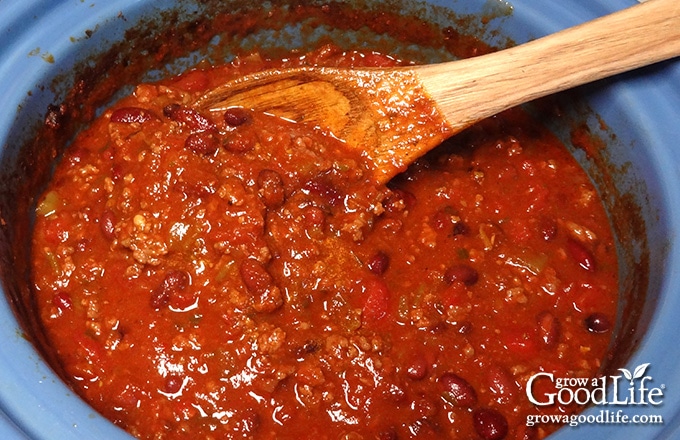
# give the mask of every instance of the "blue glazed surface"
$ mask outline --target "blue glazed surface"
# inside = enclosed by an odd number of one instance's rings
[[[680,194],[676,189],[680,180],[680,122],[680,62],[669,62],[605,82],[587,90],[588,103],[617,136],[610,148],[610,156],[617,165],[632,164],[627,177],[617,184],[623,192],[634,191],[645,213],[646,231],[651,256],[647,328],[638,349],[624,367],[631,369],[648,362],[654,386],[665,386],[663,405],[616,407],[631,415],[651,414],[664,416],[664,425],[613,425],[591,424],[559,430],[555,439],[598,438],[677,438],[680,421],[680,376],[676,372],[676,363],[680,356],[680,344],[676,343],[680,305],[680,255],[676,240],[680,225]],[[56,100],[53,92],[41,86],[58,74],[68,73],[73,62],[123,37],[124,31],[144,15],[151,16],[175,3],[167,0],[147,2],[141,0],[81,1],[0,0],[0,87],[5,109],[19,109],[18,113],[0,112],[0,140],[2,165],[9,163],[16,152],[10,139],[21,136],[34,115],[31,109],[43,109]],[[25,338],[9,306],[2,300],[0,309],[0,439],[125,439],[130,437],[101,417],[72,393],[42,360],[39,354]],[[634,4],[634,0],[517,0],[507,3],[494,0],[438,0],[433,2],[464,13],[476,13],[494,3],[512,6],[513,14],[497,23],[503,34],[522,42]],[[603,408],[590,408],[585,414],[596,414]],[[89,39],[85,30],[98,29]]]

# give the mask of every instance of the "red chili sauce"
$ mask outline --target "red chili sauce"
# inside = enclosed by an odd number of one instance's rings
[[[196,70],[160,84],[144,84],[105,112],[72,143],[38,205],[34,239],[33,271],[36,299],[46,333],[73,388],[99,412],[135,436],[147,439],[278,439],[541,438],[556,426],[526,426],[527,414],[575,412],[582,408],[534,407],[526,396],[526,382],[536,372],[552,372],[558,377],[596,377],[612,335],[618,288],[615,246],[601,202],[586,175],[558,140],[519,109],[487,120],[453,138],[385,186],[375,186],[363,158],[323,131],[243,108],[216,114],[202,113],[189,104],[218,83],[259,69],[307,64],[327,64],[348,66],[396,64],[389,56],[325,48],[301,57],[276,62],[254,55],[217,68]]]

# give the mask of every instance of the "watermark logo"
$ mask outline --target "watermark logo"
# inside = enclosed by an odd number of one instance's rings
[[[532,375],[527,383],[526,392],[529,401],[538,407],[546,407],[554,405],[574,405],[608,407],[600,411],[599,417],[595,416],[576,415],[551,417],[547,415],[528,416],[527,425],[540,422],[547,423],[567,423],[573,426],[580,423],[663,423],[662,416],[652,416],[630,417],[621,410],[613,411],[607,409],[613,406],[657,407],[663,403],[665,384],[654,386],[653,376],[646,374],[651,364],[647,363],[638,366],[631,371],[625,368],[618,369],[623,374],[592,378],[574,377],[556,377],[553,373],[541,372]]]
[[[653,387],[649,385],[653,378],[644,374],[650,364],[642,364],[631,372],[625,368],[619,369],[624,376],[605,376],[597,378],[582,378],[578,377],[562,378],[557,378],[551,373],[541,372],[534,375],[528,380],[526,392],[531,403],[538,406],[547,406],[556,404],[569,405],[573,404],[584,405],[661,405],[665,386]],[[549,380],[554,390],[535,394],[535,386],[537,382],[542,380]],[[629,382],[625,387],[626,382],[623,377]]]

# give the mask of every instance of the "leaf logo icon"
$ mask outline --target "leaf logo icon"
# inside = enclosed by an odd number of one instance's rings
[[[630,381],[632,384],[633,378],[633,377],[630,371],[624,368],[620,368],[619,371],[621,371],[626,379]]]
[[[619,371],[621,371],[626,379],[633,385],[634,380],[637,379],[642,378],[650,364],[651,363],[646,363],[640,365],[636,367],[632,373],[628,370],[624,368],[620,368]]]
[[[647,368],[649,367],[650,363],[646,363],[638,366],[634,371],[633,375],[633,379],[637,379],[643,377]]]

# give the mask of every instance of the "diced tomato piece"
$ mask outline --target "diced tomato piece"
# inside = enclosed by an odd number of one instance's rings
[[[44,223],[44,233],[45,241],[52,245],[57,245],[64,242],[69,237],[68,228],[71,226],[61,218],[63,217],[57,216],[59,217],[52,218],[48,220]]]
[[[547,187],[539,185],[531,186],[527,191],[528,198],[533,199],[526,212],[540,212],[546,209],[548,206],[550,191]]]
[[[172,309],[177,310],[184,310],[196,304],[197,298],[194,291],[178,291],[170,298],[169,305]]]
[[[363,315],[366,321],[371,322],[379,321],[388,316],[390,295],[388,288],[384,281],[377,278],[370,278],[363,283],[363,287],[365,298],[363,309]]]
[[[362,60],[362,64],[367,67],[377,67],[394,66],[394,58],[378,53],[367,53]]]
[[[532,236],[532,232],[536,228],[529,225],[527,221],[519,218],[515,219],[511,219],[503,224],[503,231],[511,238],[514,243],[524,243],[530,240]]]
[[[441,297],[443,305],[447,307],[451,307],[460,306],[464,302],[467,297],[467,289],[463,282],[455,282],[451,284],[442,292]]]
[[[593,312],[607,309],[611,307],[611,294],[602,290],[601,288],[595,285],[587,284],[572,287],[573,296],[572,302],[575,309],[584,313],[591,313]]]
[[[583,244],[577,241],[572,239],[568,239],[566,247],[568,253],[572,258],[579,266],[585,270],[590,271],[596,271],[596,262],[595,258],[590,250],[586,248]]]
[[[502,341],[504,346],[514,354],[529,358],[538,355],[538,344],[537,344],[535,331],[532,329],[517,328],[503,331]]]
[[[201,70],[193,70],[182,75],[175,84],[179,88],[192,92],[197,91],[202,91],[206,89],[209,84],[209,80],[205,72]]]
[[[135,386],[130,384],[126,384],[122,389],[118,391],[113,393],[112,397],[112,401],[116,403],[120,407],[124,409],[130,409],[135,407],[139,405],[139,398],[140,390]]]
[[[96,341],[89,337],[81,334],[76,336],[75,339],[79,347],[79,356],[91,364],[97,364],[101,358],[101,348]]]

